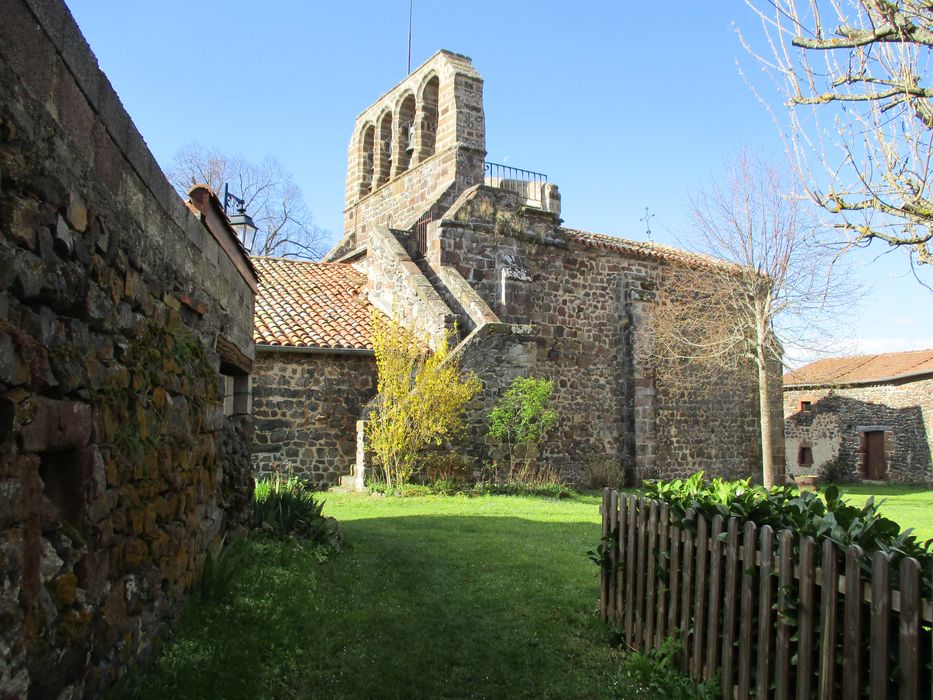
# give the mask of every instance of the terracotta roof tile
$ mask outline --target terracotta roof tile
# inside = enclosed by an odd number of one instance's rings
[[[277,258],[253,257],[252,261],[259,275],[259,290],[256,300],[254,331],[254,339],[257,344],[291,347],[311,347],[341,349],[372,349],[370,326],[373,307],[367,300],[364,291],[366,277],[349,265],[340,263],[320,263]]]
[[[698,254],[650,241],[633,241],[609,235],[574,229],[564,227],[571,238],[591,247],[607,249],[642,258],[707,265],[714,264],[722,264],[720,260],[706,255]]]
[[[784,375],[784,386],[807,385],[836,385],[883,382],[923,373],[933,373],[933,349],[820,359]]]

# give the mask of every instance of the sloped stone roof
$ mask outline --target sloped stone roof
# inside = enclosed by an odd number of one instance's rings
[[[830,358],[815,361],[784,375],[784,388],[802,385],[837,385],[877,383],[906,378],[927,373],[933,374],[933,349],[891,353]]]
[[[706,255],[698,254],[650,241],[634,241],[604,234],[563,227],[568,234],[570,238],[590,247],[607,249],[636,257],[705,266],[724,264],[720,260]]]
[[[254,339],[257,344],[274,346],[335,349],[372,349],[370,329],[373,307],[367,300],[365,293],[366,277],[348,264],[311,262],[280,258],[254,257],[252,261],[259,275],[259,291],[256,298]]]

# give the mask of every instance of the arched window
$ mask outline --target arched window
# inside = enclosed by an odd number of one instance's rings
[[[396,146],[397,150],[395,175],[401,174],[408,169],[415,151],[415,98],[413,94],[409,94],[402,101],[398,110]]]
[[[374,142],[375,140],[375,129],[374,125],[370,124],[364,127],[363,135],[361,139],[360,168],[362,174],[359,195],[363,196],[367,194],[372,190],[375,160]]]
[[[376,174],[374,189],[380,187],[388,181],[391,171],[393,150],[392,127],[392,116],[391,112],[387,112],[381,119],[379,127],[379,139],[376,145],[375,174]]]
[[[439,80],[437,76],[433,76],[425,85],[422,91],[419,130],[419,143],[417,151],[418,156],[417,161],[422,161],[432,156],[435,152],[436,138],[436,133],[438,125],[438,110]]]

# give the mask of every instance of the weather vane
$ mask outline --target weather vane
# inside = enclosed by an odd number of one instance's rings
[[[639,219],[646,223],[646,234],[648,239],[651,240],[650,218],[652,218],[656,215],[652,214],[649,214],[649,208],[645,206],[645,216]]]

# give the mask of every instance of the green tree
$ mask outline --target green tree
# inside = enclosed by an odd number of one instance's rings
[[[426,340],[376,311],[372,321],[372,336],[377,368],[377,395],[374,408],[366,425],[366,435],[371,450],[389,487],[408,481],[417,466],[421,450],[431,444],[441,444],[443,440],[462,430],[465,406],[481,389],[480,381],[471,374],[464,374],[460,369],[459,356],[451,354],[449,346],[450,332],[431,353]]]
[[[520,474],[527,473],[530,464],[537,456],[539,444],[546,433],[556,425],[559,415],[552,405],[553,383],[548,380],[531,377],[516,377],[491,411],[488,418],[490,435],[504,441],[508,449],[510,478],[516,477],[516,464],[521,466]]]

